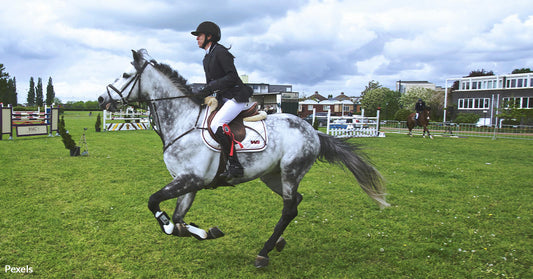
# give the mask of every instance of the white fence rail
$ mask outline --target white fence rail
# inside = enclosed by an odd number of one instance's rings
[[[379,130],[379,110],[376,117],[365,117],[363,111],[363,115],[341,116],[331,116],[331,112],[328,112],[327,119],[326,134],[341,138],[352,137],[376,137],[380,135]]]
[[[521,125],[515,125],[485,126],[480,126],[476,124],[464,123],[453,123],[431,122],[428,128],[432,135],[450,136],[459,137],[486,137],[495,139],[497,138],[520,139],[533,140],[533,126]],[[394,121],[388,120],[386,121],[381,121],[380,127],[380,131],[387,133],[408,133],[408,129],[405,121]],[[413,131],[414,135],[422,134],[423,131],[421,127],[416,127]]]
[[[113,131],[136,130],[145,130],[150,129],[149,112],[138,112],[129,107],[126,111],[112,112],[105,110],[103,112],[103,121],[104,131]]]

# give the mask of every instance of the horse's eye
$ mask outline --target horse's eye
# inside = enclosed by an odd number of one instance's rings
[[[123,76],[123,78],[129,78],[131,75],[127,73],[124,73]]]

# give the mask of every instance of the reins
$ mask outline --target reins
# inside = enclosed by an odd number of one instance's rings
[[[177,137],[169,143],[163,146],[163,154],[166,150],[166,149],[173,145],[173,144],[184,136],[188,134],[196,129],[202,129],[198,127],[198,121],[201,115],[202,109],[200,108],[196,119],[194,127],[191,128],[183,133],[179,136]],[[154,107],[155,109],[155,106]]]

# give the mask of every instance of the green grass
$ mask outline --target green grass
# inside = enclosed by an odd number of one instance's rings
[[[252,265],[256,255],[272,231],[281,213],[282,201],[258,180],[230,188],[200,191],[186,219],[205,228],[218,225],[226,234],[224,238],[200,242],[193,238],[181,238],[164,235],[147,208],[148,197],[171,180],[162,159],[161,141],[153,131],[94,132],[95,113],[89,118],[86,112],[66,112],[65,123],[77,143],[86,126],[90,157],[70,157],[59,137],[36,136],[0,141],[0,233],[0,266],[32,267],[34,276],[41,278],[209,278],[527,278],[533,275],[532,234],[533,145],[529,141],[475,138],[436,138],[432,140],[388,133],[386,138],[351,139],[364,145],[366,152],[387,180],[391,208],[380,210],[356,185],[348,171],[323,163],[317,163],[303,180],[299,188],[304,198],[299,208],[299,215],[283,235],[289,243],[282,252],[270,252],[270,266],[259,271]],[[175,204],[174,200],[162,203],[162,207],[171,215]],[[19,275],[1,272],[9,278]]]

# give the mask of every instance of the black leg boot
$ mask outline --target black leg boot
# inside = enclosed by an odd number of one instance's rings
[[[220,175],[227,178],[225,179],[238,178],[243,176],[243,168],[238,159],[235,150],[231,150],[234,148],[233,138],[226,134],[225,133],[222,127],[219,127],[215,133],[215,137],[221,146],[223,154],[228,157],[229,165],[225,172]]]

